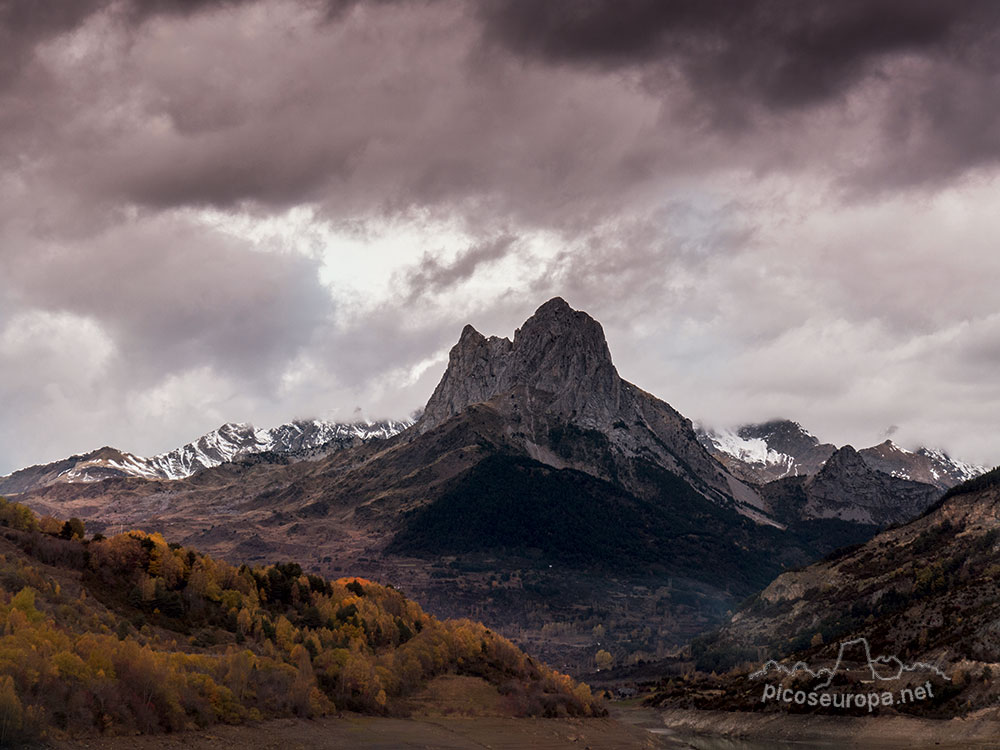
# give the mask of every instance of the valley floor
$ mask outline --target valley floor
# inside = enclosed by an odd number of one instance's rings
[[[224,750],[307,750],[333,748],[368,750],[404,750],[409,747],[430,750],[458,750],[492,748],[496,750],[582,750],[650,750],[688,747],[664,737],[658,737],[641,728],[609,719],[517,719],[494,717],[428,718],[396,719],[347,714],[343,717],[312,720],[286,719],[241,726],[219,726],[200,731],[157,735],[53,741],[46,746],[54,750]]]

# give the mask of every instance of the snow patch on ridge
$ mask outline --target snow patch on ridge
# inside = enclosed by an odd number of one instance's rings
[[[771,449],[763,438],[743,438],[735,432],[728,430],[710,433],[708,437],[718,450],[754,467],[778,467],[784,470],[780,476],[786,476],[797,473],[795,458],[787,454]]]

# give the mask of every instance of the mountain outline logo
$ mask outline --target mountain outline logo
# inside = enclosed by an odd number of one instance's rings
[[[798,661],[791,668],[772,659],[764,663],[761,668],[748,676],[753,680],[766,676],[772,669],[788,676],[793,676],[801,671],[817,679],[826,676],[825,681],[812,687],[813,692],[829,687],[843,665],[845,649],[859,644],[863,646],[866,659],[865,667],[870,671],[873,681],[886,682],[900,679],[904,673],[923,671],[931,672],[946,681],[952,680],[935,665],[924,662],[905,663],[895,655],[887,656],[883,655],[873,658],[870,645],[864,636],[840,643],[836,662],[832,668],[823,667],[813,671],[805,661]],[[880,673],[880,667],[889,666],[895,669],[895,673],[887,676]]]

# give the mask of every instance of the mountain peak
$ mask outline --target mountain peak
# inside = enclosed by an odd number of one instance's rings
[[[761,423],[741,425],[737,430],[737,435],[745,439],[762,439],[772,448],[780,452],[791,454],[819,445],[819,440],[813,435],[803,428],[799,422],[784,418],[777,418]]]
[[[520,330],[529,329],[542,325],[570,328],[598,324],[590,315],[583,311],[575,310],[561,297],[554,297],[536,309],[535,313],[525,322]],[[515,338],[519,335],[515,331]]]
[[[621,381],[614,367],[601,325],[585,312],[574,310],[561,297],[555,297],[544,304],[515,331],[513,340],[493,336],[486,338],[469,325],[464,327],[458,342],[450,351],[448,368],[426,407],[420,421],[422,431],[429,430],[473,404],[484,402],[518,387],[529,388],[537,402],[551,411],[584,421],[598,421],[600,413],[606,412],[609,401],[617,402]]]
[[[575,310],[558,296],[544,303],[516,330],[512,340],[493,336],[484,339],[466,325],[457,344],[450,350],[448,366],[416,425],[408,432],[401,444],[441,440],[451,448],[454,441],[477,435],[473,443],[480,448],[519,454],[557,469],[572,469],[625,487],[637,497],[661,498],[666,490],[661,480],[668,474],[711,502],[721,503],[761,523],[772,523],[763,511],[760,494],[728,472],[700,445],[690,422],[668,404],[622,379],[614,366],[602,326],[586,312]]]
[[[575,312],[565,300],[565,299],[560,296],[555,296],[543,304],[536,310],[536,314],[542,313],[544,311],[556,311]]]
[[[588,387],[595,376],[602,376],[606,380],[612,376],[617,379],[602,325],[585,312],[574,310],[561,298],[557,297],[542,305],[514,334],[513,348],[519,361],[520,378],[540,389],[553,392],[578,385]]]
[[[459,343],[466,342],[475,342],[485,340],[485,337],[480,333],[470,324],[466,324],[462,331],[459,339]]]
[[[869,466],[862,455],[851,445],[846,445],[834,451],[818,472],[807,480],[808,485],[819,488],[849,486],[853,487],[869,483],[871,479],[877,475],[875,470]]]
[[[533,314],[532,318],[539,318],[568,319],[578,312],[573,309],[562,297],[556,296],[541,305]],[[581,314],[586,315],[586,313]]]
[[[820,474],[831,474],[846,470],[857,471],[868,473],[872,471],[862,456],[853,446],[848,444],[840,448],[833,453],[819,473]]]
[[[893,476],[873,467],[866,461],[863,453],[848,445],[836,451],[818,473],[808,479],[804,486],[809,497],[805,510],[817,518],[838,518],[877,525],[900,522],[912,518],[940,495],[940,491],[931,485]]]

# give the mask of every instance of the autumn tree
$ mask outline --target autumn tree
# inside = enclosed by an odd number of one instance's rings
[[[64,539],[71,539],[76,538],[83,539],[85,535],[85,525],[79,518],[73,517],[64,523],[60,532],[60,537]]]
[[[21,702],[15,690],[12,677],[8,675],[0,678],[0,746],[4,746],[21,731],[23,719],[23,710]]]
[[[600,649],[595,656],[595,665],[598,670],[605,670],[609,669],[613,666],[614,660],[611,653],[604,649]]]

